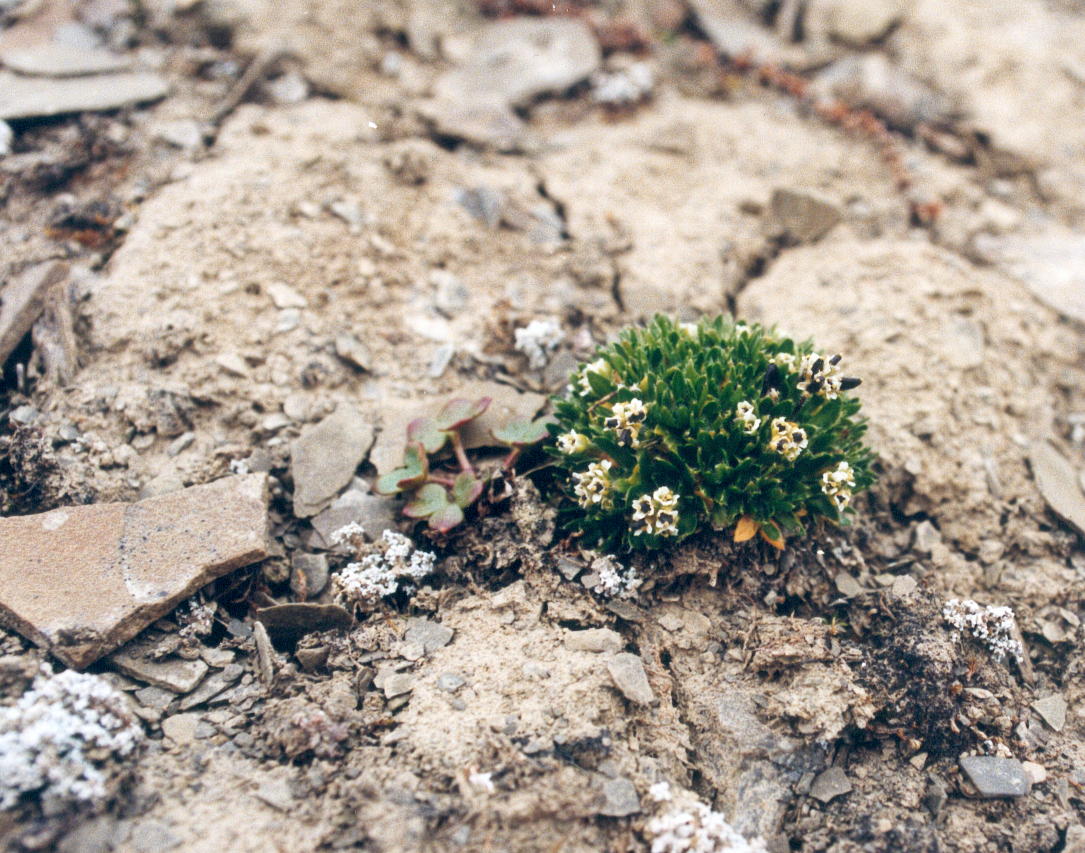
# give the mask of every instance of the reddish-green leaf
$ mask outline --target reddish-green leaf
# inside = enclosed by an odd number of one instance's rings
[[[449,401],[438,416],[436,420],[436,425],[438,429],[445,431],[456,429],[466,424],[486,411],[493,398],[485,397],[474,401],[458,398]]]
[[[545,417],[531,421],[525,418],[514,418],[500,428],[492,430],[492,435],[498,441],[513,446],[529,446],[545,439],[549,434],[547,425],[553,422],[553,418]]]
[[[447,492],[443,486],[434,483],[430,483],[423,486],[415,494],[415,498],[403,508],[403,514],[410,518],[427,518],[444,509],[449,503]]]
[[[428,454],[433,454],[437,452],[444,446],[448,439],[448,433],[439,428],[436,421],[427,417],[420,417],[411,421],[407,428],[407,441],[420,443]]]
[[[433,529],[439,532],[447,532],[464,521],[464,515],[462,509],[454,503],[450,503],[429,517],[429,526]]]
[[[409,490],[423,483],[428,475],[428,460],[421,443],[413,442],[407,445],[404,454],[404,465],[378,478],[375,488],[378,493],[386,495],[393,495],[405,490]]]
[[[484,489],[484,483],[468,473],[461,473],[455,479],[452,491],[452,499],[456,505],[464,509],[474,503],[481,495]]]

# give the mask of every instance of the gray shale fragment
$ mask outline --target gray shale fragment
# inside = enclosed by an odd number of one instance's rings
[[[836,797],[852,792],[852,786],[841,767],[830,767],[815,778],[809,792],[810,796],[824,803],[828,803]]]
[[[650,687],[641,659],[635,654],[623,652],[615,655],[607,661],[607,668],[616,686],[629,701],[643,705],[650,705],[655,701],[655,697]]]
[[[1077,529],[1079,533],[1085,535],[1085,497],[1072,464],[1059,452],[1049,440],[1041,438],[1031,441],[1028,447],[1028,457],[1037,486],[1043,498],[1054,513]]]
[[[308,518],[317,514],[328,506],[339,492],[348,484],[373,443],[374,435],[373,427],[351,406],[340,404],[336,411],[315,426],[307,429],[294,442],[291,449],[291,471],[295,482],[294,511],[297,518]]]
[[[1055,694],[1035,701],[1030,705],[1042,718],[1047,725],[1056,732],[1061,732],[1065,725],[1068,703],[1062,695]]]
[[[830,199],[814,192],[779,188],[774,191],[770,201],[765,229],[772,235],[780,235],[789,242],[802,244],[817,242],[843,219],[840,207]]]
[[[414,617],[409,619],[405,637],[405,642],[419,644],[423,649],[425,654],[428,655],[445,646],[452,640],[454,633],[452,629],[439,623],[427,619]]]
[[[640,800],[633,782],[626,778],[619,777],[614,779],[608,779],[603,784],[603,792],[605,799],[603,807],[599,810],[599,814],[611,817],[623,817],[641,812]]]
[[[960,769],[974,788],[976,797],[984,799],[1025,796],[1032,786],[1019,760],[992,756],[964,756],[959,759]]]

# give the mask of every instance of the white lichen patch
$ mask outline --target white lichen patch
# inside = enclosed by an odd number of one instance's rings
[[[132,755],[143,742],[143,731],[128,710],[127,699],[100,677],[68,670],[55,676],[40,676],[14,706],[0,709],[0,810],[10,809],[26,796],[38,796],[45,815],[57,815],[74,806],[98,803],[109,795],[109,778],[118,768],[118,762]]]
[[[648,831],[654,836],[651,847],[652,853],[757,853],[768,850],[762,838],[747,839],[730,826],[723,814],[712,810],[704,802],[685,800],[662,815],[653,819],[648,825]],[[669,786],[665,797],[656,797],[658,801],[670,800]]]
[[[406,580],[418,581],[435,571],[436,554],[415,549],[409,538],[394,531],[386,530],[380,543],[375,546],[378,550],[365,556],[358,562],[349,563],[332,580],[338,593],[347,603],[364,608],[371,608],[383,598],[395,594]],[[338,536],[344,531],[338,531],[332,540],[341,541],[353,539],[353,535]]]
[[[590,588],[598,594],[608,598],[632,598],[643,581],[637,577],[634,566],[625,567],[621,564],[611,555],[604,555],[592,561],[590,568],[599,578],[597,583]]]
[[[530,368],[534,370],[540,370],[546,367],[549,362],[551,353],[556,350],[564,339],[564,334],[559,323],[552,319],[534,319],[525,328],[519,328],[514,331],[515,343],[515,348],[527,356]]]
[[[957,640],[960,634],[967,633],[988,647],[996,661],[1001,661],[1008,655],[1021,662],[1023,651],[1020,643],[1016,638],[1016,626],[1014,612],[1007,606],[991,606],[983,607],[973,600],[969,599],[962,601],[955,598],[947,601],[943,608],[943,616],[958,632]]]

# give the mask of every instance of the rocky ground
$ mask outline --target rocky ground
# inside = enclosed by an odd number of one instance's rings
[[[269,541],[255,557],[210,556],[170,592],[168,615],[147,610],[133,642],[87,666],[126,697],[118,709],[139,745],[115,738],[89,754],[106,778],[97,796],[0,793],[0,830],[9,848],[72,851],[260,850],[675,851],[695,848],[671,827],[682,820],[707,849],[731,850],[721,823],[775,851],[1085,851],[1085,674],[1080,650],[1085,411],[1085,8],[1070,0],[805,0],[606,0],[553,5],[526,0],[326,2],[7,2],[0,2],[1,345],[5,348],[0,499],[5,517],[170,496],[226,478],[267,484]],[[437,538],[407,524],[371,484],[400,461],[406,423],[452,396],[493,396],[490,418],[539,414],[573,367],[623,327],[663,310],[684,318],[729,311],[843,354],[859,388],[880,478],[849,528],[825,530],[784,550],[711,538],[639,567],[645,581],[631,598],[601,596],[591,559],[563,537],[525,464],[500,510]],[[336,578],[357,553],[331,533],[354,520],[374,542],[396,529],[436,560],[422,584],[354,614],[343,608]],[[11,719],[64,664],[14,631],[19,565],[0,575],[0,712],[0,768],[15,755]],[[942,612],[951,598],[1013,608],[1020,661],[955,630]],[[66,584],[93,604],[96,579],[78,549]],[[533,320],[553,321],[537,349],[523,332]]]

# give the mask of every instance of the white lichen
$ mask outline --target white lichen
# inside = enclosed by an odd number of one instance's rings
[[[598,581],[590,588],[598,594],[608,598],[629,598],[634,596],[642,581],[637,577],[634,566],[624,567],[611,555],[604,555],[593,560],[590,566],[592,572],[598,576]]]
[[[102,678],[69,670],[54,676],[48,673],[38,677],[31,688],[12,706],[0,709],[0,810],[10,809],[26,796],[37,795],[45,815],[58,815],[75,806],[98,803],[109,795],[108,780],[120,761],[133,754],[143,742],[143,732],[129,711],[126,698]]]
[[[714,811],[699,801],[687,802],[650,821],[648,831],[654,836],[651,847],[652,853],[761,853],[768,849],[761,837],[748,840],[730,826],[721,813]]]
[[[954,640],[958,640],[960,634],[967,633],[988,647],[995,660],[1002,661],[1008,654],[1018,662],[1022,661],[1023,650],[1020,643],[1016,638],[1016,626],[1014,612],[1007,606],[991,606],[983,607],[973,600],[969,599],[962,601],[955,598],[946,602],[943,608],[943,616],[958,633]]]
[[[649,789],[649,795],[655,803],[671,801],[672,797],[670,783],[666,781],[661,781],[651,785]]]
[[[514,330],[515,348],[528,356],[530,369],[539,370],[545,368],[549,362],[551,353],[556,350],[564,339],[564,334],[559,323],[552,319],[534,319],[525,327]]]
[[[434,553],[417,550],[409,538],[395,531],[386,530],[376,552],[366,555],[358,562],[349,563],[333,579],[334,587],[344,600],[356,606],[367,608],[374,606],[383,598],[395,594],[407,579],[417,581],[434,572],[436,557]],[[404,584],[402,589],[411,589],[410,584]]]
[[[630,106],[645,100],[651,93],[654,86],[654,76],[650,65],[644,62],[635,62],[625,69],[612,72],[602,71],[595,72],[590,79],[592,99],[597,103],[612,107]]]

